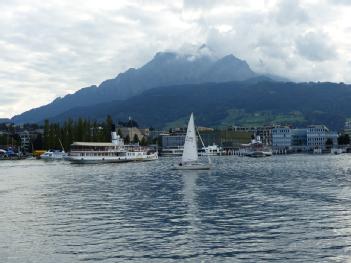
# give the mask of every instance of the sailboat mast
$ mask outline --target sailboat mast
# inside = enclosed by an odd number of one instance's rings
[[[63,152],[65,152],[62,142],[60,138],[58,138],[60,144]]]
[[[205,146],[201,136],[197,128],[195,126],[196,131],[201,142],[203,147],[205,148]],[[207,154],[208,160],[211,165],[211,161],[210,156],[211,155]]]

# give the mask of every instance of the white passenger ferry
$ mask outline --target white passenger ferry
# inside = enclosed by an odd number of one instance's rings
[[[150,148],[133,145],[124,145],[124,142],[122,138],[116,134],[114,127],[111,133],[112,141],[111,143],[91,142],[75,142],[71,145],[71,149],[68,155],[65,159],[73,163],[115,163],[137,161],[150,161],[158,159],[158,153],[150,150]]]

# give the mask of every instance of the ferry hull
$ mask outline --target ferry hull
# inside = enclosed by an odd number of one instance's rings
[[[270,152],[258,151],[254,151],[256,152],[247,153],[246,156],[249,157],[257,158],[266,157],[272,156],[272,153]]]
[[[87,164],[110,163],[119,163],[132,162],[136,162],[153,161],[158,159],[158,156],[156,152],[155,154],[145,155],[141,157],[138,158],[133,156],[113,157],[102,157],[98,158],[94,157],[68,156],[65,160],[72,162],[70,163]]]
[[[91,164],[108,163],[121,163],[133,161],[125,158],[121,159],[122,158],[92,158],[70,157],[70,156],[64,159],[71,162],[71,163],[80,164]]]
[[[129,160],[129,161],[134,162],[146,162],[151,161],[158,160],[158,157],[150,157],[148,158],[137,158]]]

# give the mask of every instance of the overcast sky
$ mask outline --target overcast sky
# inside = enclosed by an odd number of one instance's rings
[[[241,0],[183,0],[162,1],[122,0],[10,0],[0,0],[0,117],[9,117],[34,107],[46,104],[55,98],[113,77],[131,67],[139,67],[152,58],[156,52],[167,50],[181,50],[191,45],[200,45],[205,43],[219,56],[231,53],[238,57],[247,61],[254,71],[274,74],[284,76],[296,81],[330,81],[351,83],[351,1],[347,0]]]

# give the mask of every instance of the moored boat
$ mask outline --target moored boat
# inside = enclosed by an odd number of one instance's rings
[[[346,150],[341,148],[332,148],[331,151],[331,153],[336,155],[341,154],[346,152]]]
[[[128,162],[127,151],[121,147],[113,143],[89,142],[75,142],[71,145],[71,149],[68,155],[65,159],[73,163],[86,164],[105,163],[109,163]]]
[[[49,150],[40,155],[40,159],[47,160],[47,161],[56,160],[64,160],[64,159],[67,155],[67,154],[63,149],[62,151],[58,150]]]
[[[261,141],[260,136],[255,137],[257,138],[251,140],[251,143],[247,144],[242,144],[241,147],[238,152],[238,155],[243,156],[252,157],[256,158],[272,156],[272,150],[267,146],[263,145],[263,144]]]
[[[202,147],[201,151],[198,153],[202,156],[218,156],[223,154],[224,153],[223,148],[215,144],[212,145],[208,145],[207,147]]]
[[[124,145],[124,141],[120,136],[116,134],[115,127],[113,124],[111,134],[111,143],[103,142],[75,142],[71,145],[71,149],[68,155],[65,159],[73,163],[85,164],[108,163],[117,163],[137,161],[148,161],[157,160],[158,156],[157,152],[152,151],[146,147],[142,147],[138,145]]]
[[[62,150],[53,150],[51,149],[39,155],[39,159],[42,159],[48,161],[58,161],[63,160],[67,157],[67,153],[65,152],[64,148],[60,139],[58,139]]]
[[[0,160],[20,160],[25,158],[25,156],[18,150],[17,152],[14,148],[10,147],[5,150],[6,149],[0,149]]]

